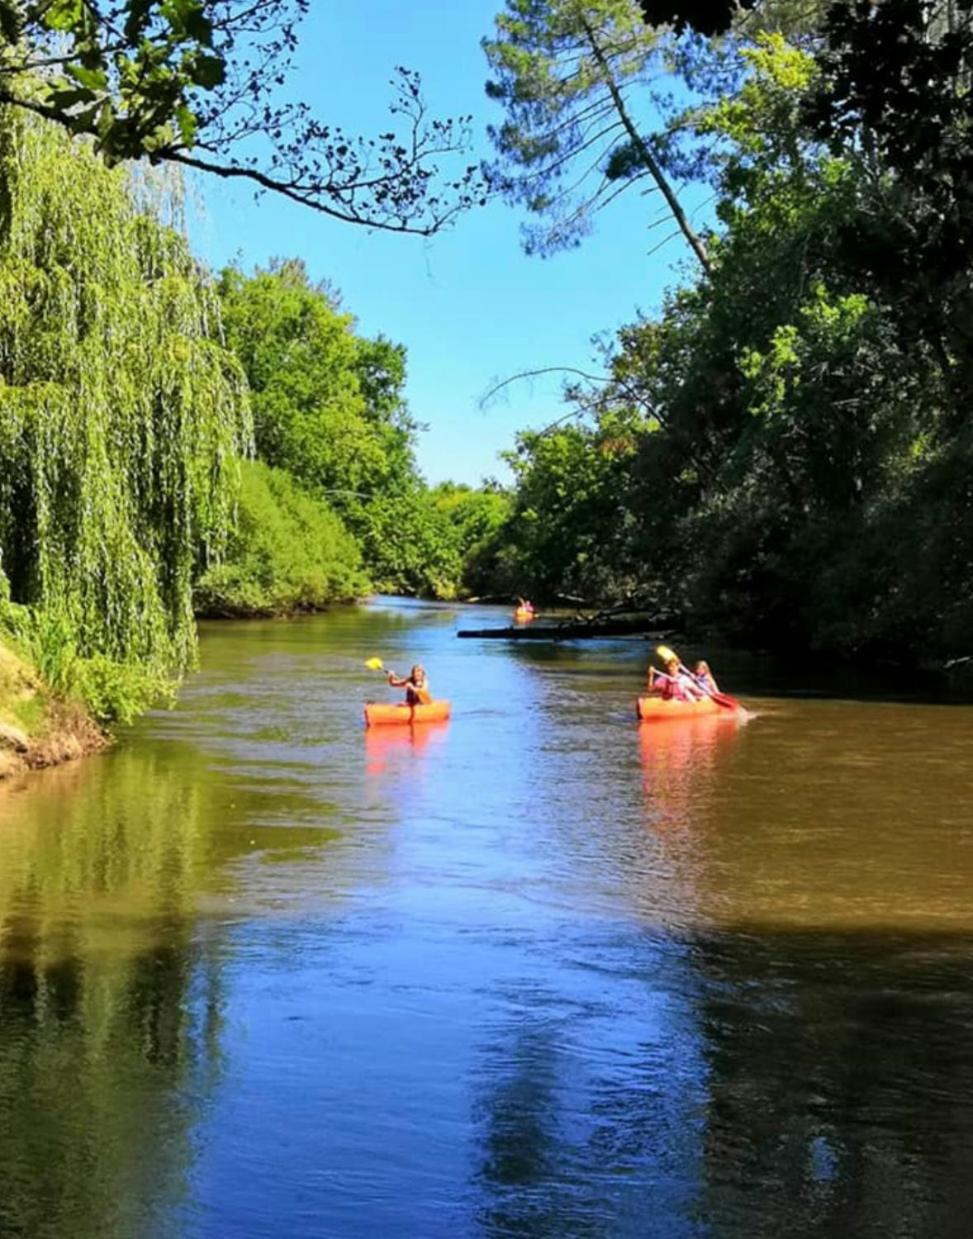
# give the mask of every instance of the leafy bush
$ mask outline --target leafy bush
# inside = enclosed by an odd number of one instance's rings
[[[366,505],[362,505],[353,518],[353,527],[361,540],[363,553],[373,575],[376,588],[383,592],[452,599],[457,594],[462,568],[462,564],[454,529],[447,517],[436,508],[430,492],[418,485],[404,492],[379,495]]]
[[[272,615],[319,608],[336,601],[348,600],[367,591],[368,583],[361,567],[360,551],[338,516],[324,503],[303,491],[288,474],[259,462],[243,462],[238,519],[225,559],[209,567],[195,584],[195,606],[198,614],[213,616]]]
[[[220,285],[228,340],[246,373],[251,390],[257,455],[265,464],[287,470],[312,495],[331,506],[359,542],[366,569],[381,590],[450,597],[458,587],[460,569],[451,524],[436,511],[415,465],[414,450],[417,428],[404,399],[405,349],[382,337],[370,340],[357,334],[353,317],[340,309],[337,295],[324,284],[313,284],[300,260],[279,260],[249,276],[232,267],[223,272]],[[250,612],[262,592],[251,588],[255,575],[249,568],[241,577],[228,568],[216,580]]]
[[[512,497],[495,483],[488,483],[478,489],[445,481],[431,491],[434,507],[450,521],[461,561],[460,585],[465,593],[474,595],[490,591],[503,573],[501,562],[501,535],[512,509]]]

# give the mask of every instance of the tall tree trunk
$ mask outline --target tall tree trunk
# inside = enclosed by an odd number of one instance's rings
[[[633,122],[607,59],[594,30],[586,19],[581,20],[588,38],[594,57],[604,76],[605,83],[620,119],[634,147],[664,198],[675,221],[707,274],[712,274],[712,264],[704,243],[694,230],[666,176]]]

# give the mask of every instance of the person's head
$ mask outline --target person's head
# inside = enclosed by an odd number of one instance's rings
[[[414,682],[418,682],[426,678],[426,673],[424,668],[420,665],[416,664],[411,667],[410,677]]]
[[[679,664],[677,658],[668,659],[665,664],[667,673],[672,676],[675,676],[679,670]]]
[[[711,674],[708,664],[705,660],[699,660],[695,666],[695,674],[698,676],[707,676]]]

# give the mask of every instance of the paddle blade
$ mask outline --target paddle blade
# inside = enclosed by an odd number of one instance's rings
[[[381,659],[377,657],[373,657],[366,660],[364,665],[371,670],[383,670],[383,663]]]
[[[665,664],[673,660],[679,661],[678,657],[672,649],[664,645],[660,645],[656,647],[656,654]]]
[[[711,699],[718,705],[724,708],[736,711],[743,711],[744,707],[740,701],[731,695],[722,693],[710,693]]]

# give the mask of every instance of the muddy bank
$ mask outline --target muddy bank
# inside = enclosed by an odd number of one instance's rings
[[[0,641],[0,780],[28,771],[69,761],[104,748],[109,742],[109,737],[91,718],[79,703],[59,701],[50,694],[33,667]]]

